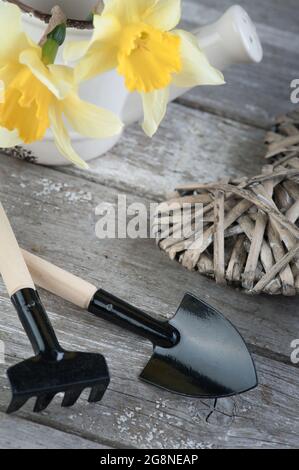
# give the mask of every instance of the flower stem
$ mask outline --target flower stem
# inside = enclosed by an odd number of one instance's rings
[[[63,44],[66,36],[66,24],[64,23],[59,25],[52,31],[47,35],[47,39],[42,48],[42,59],[45,65],[54,64],[58,51],[59,47]]]
[[[53,64],[55,61],[59,47],[64,43],[66,35],[66,26],[67,18],[62,10],[59,6],[54,6],[51,11],[52,15],[47,28],[42,37],[39,43],[42,49],[42,59],[45,65]]]
[[[94,13],[95,12],[91,11],[86,18],[85,22],[86,21],[93,22],[94,14]]]

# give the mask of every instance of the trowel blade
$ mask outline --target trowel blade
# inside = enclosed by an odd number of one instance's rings
[[[233,325],[221,314],[209,305],[190,294],[186,294],[175,316],[168,322],[179,332],[180,340],[176,346],[169,348],[155,347],[151,358],[140,377],[143,380],[154,385],[182,395],[204,398],[217,398],[226,397],[242,393],[257,386],[257,374],[252,358],[242,337]]]

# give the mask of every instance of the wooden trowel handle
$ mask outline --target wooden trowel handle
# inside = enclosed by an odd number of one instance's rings
[[[41,287],[66,300],[84,309],[87,309],[97,289],[96,287],[89,283],[72,274],[67,272],[60,268],[22,249],[22,251],[25,261],[36,284]]]
[[[167,322],[161,322],[148,315],[144,312],[107,292],[97,288],[91,284],[67,272],[44,260],[23,250],[22,253],[33,278],[37,285],[74,304],[88,311],[98,317],[103,318],[115,324],[144,337],[150,340],[156,345],[164,347],[172,347],[177,343],[179,336],[174,328]]]
[[[11,298],[16,292],[22,289],[30,288],[35,289],[33,281],[23,257],[17,241],[3,207],[0,202],[0,270],[8,292]]]

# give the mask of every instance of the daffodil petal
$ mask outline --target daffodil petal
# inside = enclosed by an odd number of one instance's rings
[[[156,90],[152,92],[148,93],[141,93],[142,98],[144,114],[144,121],[142,127],[145,133],[151,138],[156,132],[161,122],[165,116],[167,110],[167,106],[169,99],[169,90],[170,89],[166,88],[161,90]]]
[[[152,8],[148,10],[144,17],[144,21],[154,27],[161,30],[165,31],[169,31],[175,28],[178,24],[180,20],[181,16],[181,0],[158,0]]]
[[[137,21],[143,21],[146,16],[152,9],[154,7],[158,0],[104,0],[105,6],[102,14],[111,14],[117,16],[122,23],[133,23]]]
[[[88,49],[90,45],[90,41],[71,41],[66,43],[64,47],[63,56],[65,61],[68,62],[74,62],[78,60],[84,56],[88,50]]]
[[[99,47],[98,52],[94,49],[86,54],[78,63],[75,67],[75,78],[76,82],[81,82],[81,81],[90,79],[100,74],[113,69],[117,67],[117,51],[112,45],[106,44],[103,48]]]
[[[93,53],[96,54],[98,49],[110,46],[117,43],[119,38],[120,24],[116,17],[111,15],[94,15],[94,29],[91,41],[80,41],[67,43],[64,48],[64,60],[68,62],[74,62],[79,60],[89,53]],[[96,57],[94,57],[94,61],[96,61]]]
[[[73,68],[63,65],[53,64],[48,65],[48,69],[52,78],[53,83],[57,85],[62,92],[61,97],[67,96],[71,89],[73,89],[76,85],[74,76],[74,72]]]
[[[119,118],[113,113],[107,110],[98,107],[82,100],[74,93],[68,96],[62,103],[64,113],[67,119],[76,132],[87,137],[94,138],[105,138],[114,136],[122,131],[123,125]]]
[[[64,157],[69,160],[77,166],[86,170],[88,167],[87,163],[82,160],[72,147],[70,138],[66,128],[64,124],[62,114],[62,110],[60,106],[55,105],[50,107],[49,112],[49,116],[52,130],[57,148]]]
[[[93,19],[94,26],[94,30],[92,39],[92,43],[99,41],[111,42],[116,40],[120,32],[121,28],[121,23],[116,15],[110,14],[104,14],[100,15],[94,15],[94,21]]]
[[[50,71],[51,69],[44,65],[41,59],[41,50],[37,51],[32,49],[27,49],[21,53],[19,59],[20,63],[26,65],[31,71],[36,78],[41,82],[59,99],[63,99],[68,93],[70,89],[70,84],[65,82],[64,78],[62,81],[61,77],[57,77],[52,73]]]
[[[120,0],[104,0],[104,8],[102,12],[102,15],[108,14],[112,14],[119,18],[123,18],[124,20],[125,10],[126,12],[125,5],[126,1]]]
[[[172,32],[181,38],[181,49],[182,71],[179,73],[173,75],[173,84],[179,87],[191,87],[199,85],[221,85],[225,83],[223,74],[211,65],[203,51],[200,48],[197,39],[193,34],[180,30],[175,30]]]
[[[21,15],[20,9],[14,4],[2,1],[0,4],[0,65],[5,64],[6,60],[16,56],[24,49],[29,47],[32,43],[22,30]]]
[[[3,148],[9,148],[17,146],[22,144],[22,141],[19,136],[17,129],[11,131],[5,128],[1,127],[0,128],[0,147]]]

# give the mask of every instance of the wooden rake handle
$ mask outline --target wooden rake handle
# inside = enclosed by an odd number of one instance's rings
[[[91,300],[98,289],[91,284],[43,259],[24,250],[22,250],[23,255],[26,263],[36,284],[46,290],[74,304],[83,309],[87,309]]]
[[[21,251],[2,204],[0,202],[0,271],[1,273],[8,292],[11,298],[19,290],[28,288],[35,289],[34,283],[28,269],[23,257]]]

